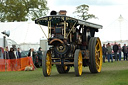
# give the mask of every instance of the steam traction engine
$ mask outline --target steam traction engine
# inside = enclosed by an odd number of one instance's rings
[[[35,23],[38,24],[46,26],[48,26],[48,45],[52,46],[50,47],[48,51],[47,49],[44,53],[42,60],[43,75],[46,76],[50,76],[52,67],[52,64],[55,64],[58,72],[61,74],[70,72],[69,71],[71,66],[74,66],[75,74],[77,76],[83,75],[82,74],[82,67],[89,66],[90,72],[92,73],[96,73],[101,72],[102,62],[102,51],[101,42],[99,38],[97,37],[93,37],[95,36],[95,32],[99,32],[97,31],[102,28],[102,26],[97,24],[92,23],[81,20],[76,19],[65,15],[65,11],[60,12],[60,13],[58,16],[55,11],[52,11],[50,16],[43,17],[35,20]]]

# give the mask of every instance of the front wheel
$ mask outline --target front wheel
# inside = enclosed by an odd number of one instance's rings
[[[77,76],[81,76],[82,74],[82,54],[80,50],[78,48],[75,52],[74,57],[74,65],[75,75]]]
[[[51,72],[51,66],[52,68],[51,60],[52,62],[51,57],[51,51],[47,50],[49,51],[45,51],[42,59],[42,62],[43,74],[45,77],[50,76]]]

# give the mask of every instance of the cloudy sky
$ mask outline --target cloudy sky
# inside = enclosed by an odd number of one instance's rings
[[[102,41],[117,40],[123,40],[128,39],[128,37],[125,35],[128,34],[128,28],[127,28],[128,26],[123,27],[121,26],[124,25],[124,23],[120,22],[122,23],[118,22],[119,15],[120,16],[121,14],[125,21],[125,26],[126,25],[128,25],[128,0],[47,0],[48,2],[48,6],[50,9],[51,10],[57,10],[55,11],[63,10],[67,10],[67,15],[70,16],[75,17],[77,16],[72,13],[74,12],[76,7],[80,5],[85,4],[89,5],[89,13],[92,14],[93,14],[98,17],[98,19],[94,19],[88,20],[91,22],[103,25],[103,29],[100,30],[96,35],[96,36],[100,37]],[[126,31],[124,32],[122,31],[127,29],[127,33],[126,32]]]

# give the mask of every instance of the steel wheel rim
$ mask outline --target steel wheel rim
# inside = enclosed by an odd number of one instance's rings
[[[79,75],[82,75],[82,55],[80,50],[79,52],[78,61],[78,65]]]
[[[96,68],[99,73],[101,71],[102,63],[102,49],[100,39],[98,38],[96,42],[95,51],[95,58]]]
[[[51,53],[49,51],[47,54],[46,62],[47,74],[50,75],[51,73],[51,66],[52,68],[51,61]]]

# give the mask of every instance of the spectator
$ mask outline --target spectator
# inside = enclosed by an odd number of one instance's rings
[[[127,61],[127,47],[125,43],[123,47],[122,46],[122,50],[124,57],[124,62],[126,58]]]
[[[33,48],[29,50],[28,56],[31,57],[32,57],[33,62],[35,65],[36,57],[36,53],[35,53]]]
[[[14,49],[12,48],[10,48],[9,54],[10,60],[11,58],[10,63],[11,71],[13,71],[13,68],[15,72],[16,70],[16,65],[15,67],[16,62],[16,58],[14,53]]]
[[[110,62],[110,58],[111,58],[111,62],[113,62],[112,51],[112,49],[110,43],[108,43],[107,47],[107,51],[108,55],[107,53],[108,62]]]
[[[12,48],[10,48],[9,55],[10,59],[16,59],[14,52],[14,49]]]
[[[108,44],[106,44],[106,59],[108,54],[108,49],[107,48]]]
[[[127,47],[127,57],[128,55],[128,45]]]
[[[5,51],[3,55],[5,60],[6,59],[10,59],[9,56],[8,46],[7,48],[6,46]]]
[[[117,46],[116,41],[114,45],[113,44],[113,48],[115,59],[116,62],[118,60],[117,53],[119,49],[118,44]]]
[[[20,48],[18,48],[16,53],[17,59],[21,58]]]
[[[119,49],[119,61],[121,61],[121,51],[122,49],[120,44],[118,45]]]
[[[103,59],[104,64],[105,63],[106,51],[105,44],[104,43],[102,47]]]
[[[42,61],[42,56],[43,56],[42,52],[42,48],[40,46],[37,53],[37,54],[40,61]]]
[[[20,48],[18,48],[16,52],[17,59],[17,63],[20,69],[21,67],[21,57]]]

